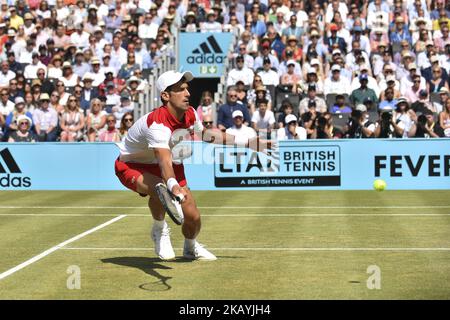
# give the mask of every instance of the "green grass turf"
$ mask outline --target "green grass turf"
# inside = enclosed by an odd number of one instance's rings
[[[0,281],[0,299],[450,299],[450,251],[341,251],[305,251],[298,248],[450,248],[450,191],[349,191],[195,192],[197,203],[201,208],[203,227],[199,240],[212,250],[220,259],[212,262],[189,262],[180,258],[172,262],[161,262],[155,256],[149,234],[151,220],[145,207],[147,200],[129,192],[4,192],[0,196],[0,274],[5,271],[62,242],[122,214],[127,217],[76,241]],[[366,285],[367,267],[376,264],[381,270],[381,290],[369,290]],[[80,266],[81,273],[81,289],[69,290],[66,285],[68,277],[67,268],[72,265]],[[177,256],[181,256],[182,238],[179,227],[168,221],[172,229],[172,240]],[[390,206],[418,206],[426,208],[385,208]],[[72,207],[68,208],[6,208],[15,207]],[[341,208],[316,208],[328,206]]]

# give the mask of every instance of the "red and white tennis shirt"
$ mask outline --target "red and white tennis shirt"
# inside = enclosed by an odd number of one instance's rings
[[[166,106],[161,106],[137,120],[129,130],[124,142],[118,144],[120,151],[120,161],[151,164],[157,163],[153,148],[163,148],[172,150],[174,146],[180,139],[186,132],[179,129],[192,129],[195,123],[202,125],[194,108],[190,107],[186,112],[182,121],[179,120],[169,112]]]

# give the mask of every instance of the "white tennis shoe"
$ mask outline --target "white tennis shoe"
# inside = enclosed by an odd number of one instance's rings
[[[217,260],[217,257],[206,249],[204,246],[196,241],[195,242],[194,246],[190,246],[187,241],[185,241],[184,246],[183,253],[183,257],[187,259],[194,260]]]
[[[170,238],[170,229],[166,223],[162,229],[155,226],[153,226],[152,231],[152,238],[155,244],[155,252],[158,257],[162,260],[171,260],[175,259],[175,253],[172,246]]]

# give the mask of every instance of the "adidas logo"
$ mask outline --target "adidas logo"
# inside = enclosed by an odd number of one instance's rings
[[[222,64],[226,56],[218,43],[215,38],[211,35],[205,40],[208,40],[200,44],[199,48],[193,50],[191,55],[187,57],[187,62],[191,64],[202,64],[206,63],[211,64],[215,63],[218,64]]]
[[[0,167],[0,174],[2,174],[0,181],[0,186],[5,188],[12,187],[23,187],[27,188],[31,186],[31,178],[27,177],[17,176],[17,174],[22,174],[21,170],[8,148],[4,148],[0,153],[0,160],[1,158]],[[6,165],[7,170],[4,168],[3,163]],[[4,173],[7,176],[3,176]]]

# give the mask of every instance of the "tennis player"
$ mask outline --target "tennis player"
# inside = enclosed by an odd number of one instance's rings
[[[192,194],[187,186],[183,163],[173,163],[172,150],[174,143],[174,134],[177,130],[184,129],[192,135],[196,135],[204,141],[221,144],[235,144],[248,147],[257,150],[270,147],[270,142],[264,142],[256,138],[244,141],[237,141],[234,136],[204,128],[195,111],[189,104],[190,95],[188,82],[192,80],[193,76],[191,72],[183,72],[167,71],[160,76],[157,81],[157,86],[160,91],[161,106],[137,120],[129,130],[126,138],[123,143],[119,144],[120,154],[114,165],[116,174],[123,185],[143,196],[150,195],[148,203],[154,222],[151,233],[155,246],[155,251],[158,257],[163,260],[171,260],[175,258],[175,253],[171,244],[169,227],[165,220],[165,210],[155,190],[157,184],[163,182],[174,195],[184,199],[181,204],[184,215],[184,221],[182,225],[182,233],[185,237],[183,253],[184,258],[195,260],[216,260],[216,256],[203,247],[196,239],[200,231],[201,225],[200,213],[196,205]]]

